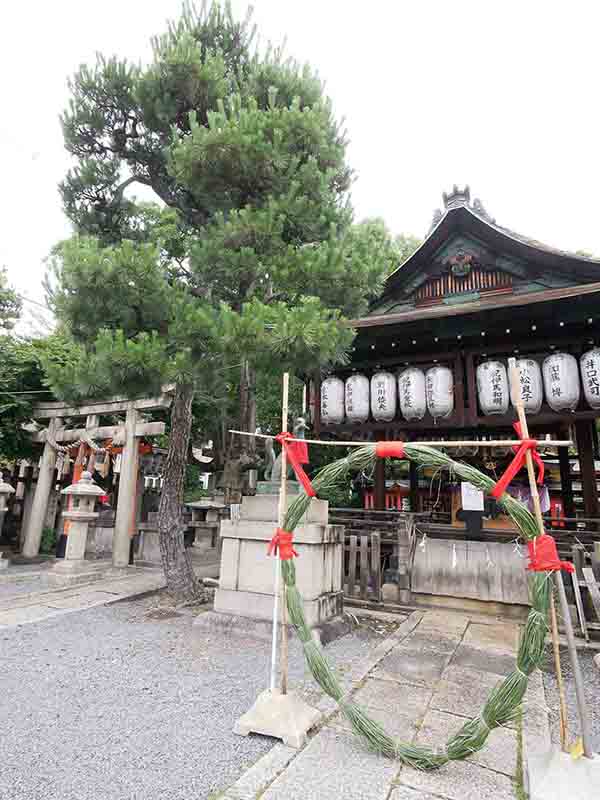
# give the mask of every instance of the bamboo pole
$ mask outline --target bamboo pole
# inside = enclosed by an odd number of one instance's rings
[[[582,677],[576,650],[572,623],[567,603],[561,570],[557,570],[554,575],[558,591],[568,645],[570,659],[574,679],[584,752],[587,757],[593,757],[589,719],[586,708]],[[516,409],[520,424],[523,438],[529,438],[527,422],[520,389],[520,374],[514,358],[508,358],[511,390],[513,404]],[[526,463],[535,515],[540,534],[544,536],[545,531],[531,450],[526,450]],[[561,744],[562,742],[562,725],[566,735],[566,703],[561,674],[557,679],[560,697],[561,715]],[[552,634],[554,651],[559,653],[558,630],[553,627]]]
[[[568,721],[564,686],[561,665],[557,619],[553,588],[550,593],[550,602],[551,624],[553,651],[559,696],[559,723],[561,747],[563,752],[568,752]]]
[[[432,441],[418,441],[407,443],[440,448],[481,447],[512,447],[519,444],[519,439],[477,440],[446,441],[442,440]],[[373,443],[366,441],[315,440],[309,439],[300,440],[307,444],[315,444],[329,446],[361,447]],[[573,447],[573,440],[552,440],[541,439],[537,440],[539,447]],[[229,433],[247,436],[254,436],[265,439],[273,438],[273,436],[231,429]]]
[[[287,587],[284,581],[282,589],[282,618],[280,668],[281,672],[281,691],[283,695],[287,694],[288,674],[288,642],[287,619]],[[287,504],[287,456],[286,449],[282,445],[281,456],[281,482],[279,500],[278,527],[282,528],[285,517]],[[289,373],[285,372],[283,376],[282,421],[281,429],[284,433],[288,431],[289,380]],[[279,573],[281,571],[280,557],[276,561]]]

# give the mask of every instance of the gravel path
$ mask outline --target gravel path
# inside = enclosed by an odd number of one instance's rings
[[[275,743],[263,737],[238,738],[231,732],[235,720],[247,710],[268,679],[269,645],[252,639],[226,637],[192,628],[193,613],[153,612],[157,599],[147,598],[90,610],[0,632],[2,671],[0,701],[2,756],[0,760],[0,799],[5,800],[182,800],[202,800],[219,794]],[[389,630],[361,629],[326,646],[327,654],[343,677],[354,659],[365,655]],[[297,642],[290,642],[291,681],[310,683]]]
[[[592,741],[595,752],[600,752],[600,672],[593,663],[595,652],[579,650],[578,653],[584,684],[586,698],[591,721],[592,733]],[[571,743],[580,733],[580,729],[575,696],[575,688],[567,648],[561,648],[560,653],[567,706],[569,737]],[[544,684],[547,702],[551,712],[551,731],[553,741],[560,743],[559,724],[559,700],[554,663],[550,653],[544,674]]]

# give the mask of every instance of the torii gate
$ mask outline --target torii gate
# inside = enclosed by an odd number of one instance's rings
[[[37,420],[48,420],[48,427],[34,435],[34,441],[44,443],[37,484],[25,534],[22,554],[27,557],[34,557],[38,554],[57,460],[57,445],[63,445],[83,439],[113,439],[123,443],[113,545],[113,565],[117,567],[127,566],[129,562],[130,536],[131,521],[135,510],[136,483],[138,467],[138,437],[164,434],[165,422],[141,422],[138,412],[169,408],[173,399],[166,388],[161,396],[131,400],[125,397],[116,397],[105,400],[93,401],[81,406],[70,406],[62,402],[39,403],[34,405],[33,418]],[[123,424],[109,426],[99,426],[100,415],[126,414]],[[63,426],[63,418],[86,417],[84,428],[67,428]]]

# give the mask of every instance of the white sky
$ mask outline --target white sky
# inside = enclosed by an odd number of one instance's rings
[[[287,40],[289,53],[318,67],[339,116],[345,117],[351,143],[348,156],[357,176],[352,196],[358,217],[382,216],[392,231],[425,234],[434,208],[441,205],[441,191],[466,182],[499,223],[563,249],[586,249],[600,256],[598,98],[600,5],[589,0],[474,2],[467,0],[371,0],[367,3],[344,0],[255,0],[255,19],[263,40]],[[0,265],[7,265],[12,282],[30,297],[42,299],[43,261],[52,245],[69,232],[56,187],[68,167],[58,117],[68,100],[67,79],[82,62],[93,62],[96,51],[144,61],[150,56],[149,37],[164,30],[164,20],[178,15],[181,0],[38,0],[1,4],[0,25],[3,33],[0,51],[0,150],[2,190],[0,194]],[[233,0],[233,7],[243,13],[247,2]]]

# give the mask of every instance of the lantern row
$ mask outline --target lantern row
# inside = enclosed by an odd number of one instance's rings
[[[355,373],[344,381],[332,375],[321,384],[321,421],[326,424],[339,424],[346,418],[349,422],[360,423],[367,421],[370,415],[375,421],[390,422],[395,418],[398,410],[406,421],[422,420],[427,410],[433,419],[450,417],[454,410],[454,379],[452,370],[444,366],[435,366],[425,371],[415,367],[409,367],[395,376],[390,372],[378,371],[370,379],[364,375]],[[535,414],[539,412],[545,395],[548,405],[556,412],[576,409],[580,399],[580,373],[586,402],[593,409],[600,409],[600,349],[592,349],[582,356],[578,365],[575,357],[567,353],[555,353],[545,358],[541,368],[536,360],[526,358],[518,359],[519,388],[526,413]],[[507,370],[503,361],[491,360],[479,364],[476,374],[479,405],[484,415],[506,414],[511,402]]]

